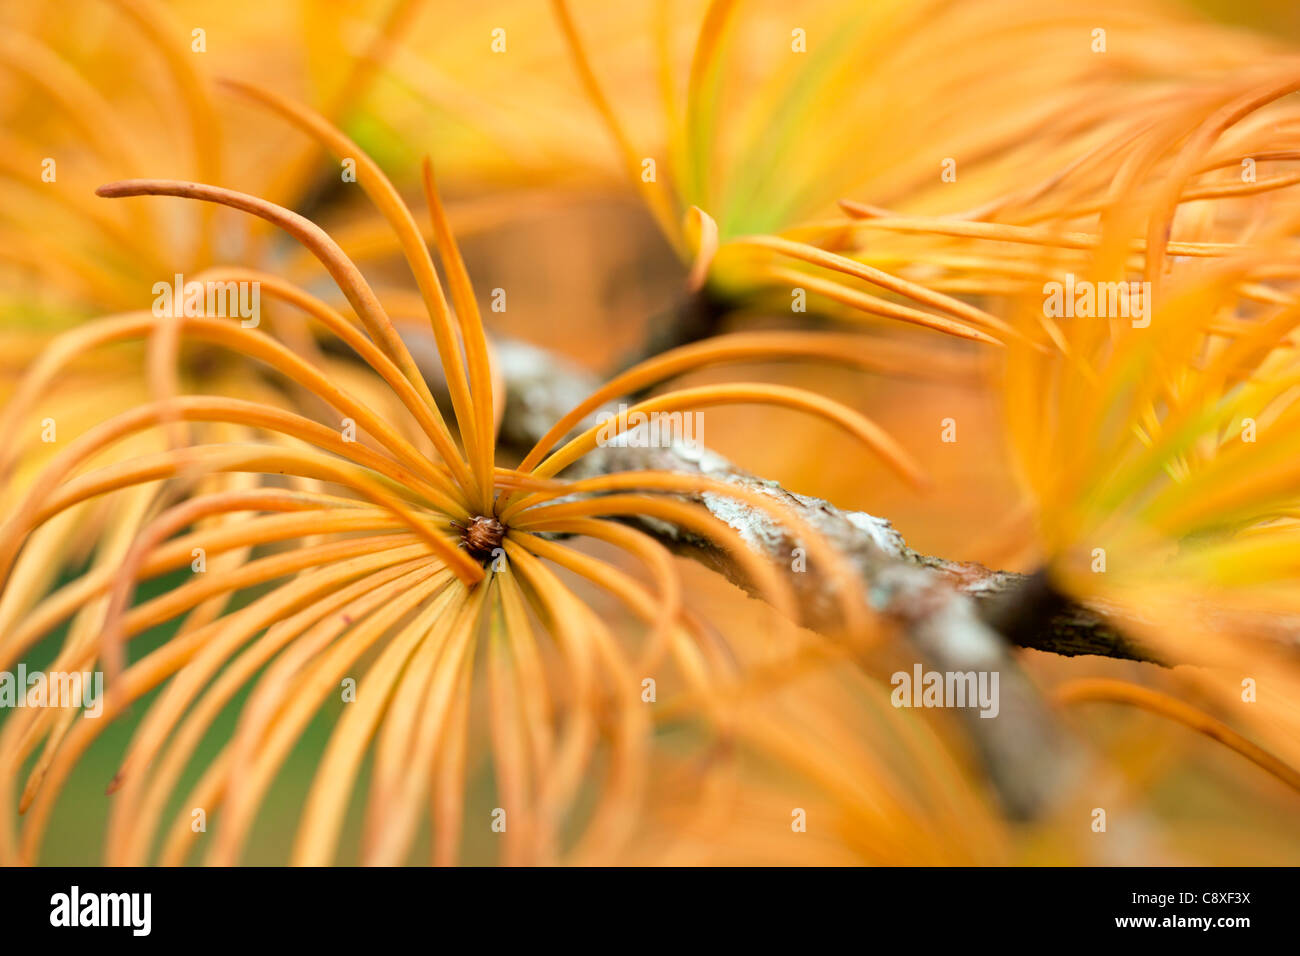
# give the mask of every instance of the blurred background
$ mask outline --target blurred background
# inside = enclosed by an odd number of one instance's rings
[[[493,337],[536,343],[599,375],[621,368],[692,310],[705,309],[710,331],[792,325],[785,303],[759,291],[723,285],[701,297],[687,290],[690,262],[664,233],[620,166],[620,155],[589,102],[549,6],[536,0],[496,0],[475,4],[320,0],[141,3],[76,0],[53,4],[0,0],[0,250],[0,389],[9,389],[50,334],[92,316],[146,306],[158,275],[197,272],[204,262],[257,262],[322,286],[319,272],[297,249],[228,210],[195,210],[174,202],[103,212],[90,194],[101,182],[132,176],[204,179],[291,205],[329,230],[379,287],[410,294],[393,247],[356,193],[340,185],[337,164],[269,114],[205,84],[220,75],[250,80],[323,109],[379,162],[418,209],[420,158],[431,155]],[[934,478],[934,489],[919,495],[826,425],[783,410],[708,410],[705,443],[738,465],[795,491],[887,518],[919,552],[1021,572],[1037,567],[1026,500],[1006,454],[997,395],[986,386],[988,359],[980,347],[900,325],[870,320],[856,324],[890,344],[944,361],[877,374],[787,363],[697,374],[681,384],[740,378],[806,385],[869,415],[900,440]],[[1115,767],[1150,828],[1122,862],[1280,864],[1300,862],[1300,819],[1294,793],[1204,738],[1145,714],[1097,706],[1070,715],[1080,734]],[[914,54],[912,69],[880,70],[864,57],[841,83],[868,85],[883,104],[896,99],[907,129],[869,104],[856,103],[860,135],[815,148],[879,167],[851,194],[808,195],[778,212],[782,159],[768,153],[725,153],[719,168],[764,173],[730,213],[736,228],[775,228],[790,220],[834,216],[838,196],[926,210],[938,201],[907,189],[894,173],[909,155],[929,169],[945,152],[949,118],[912,94],[926,66],[927,31],[943,34],[943,17],[970,18],[991,30],[1043,16],[1044,3],[934,3],[921,18],[894,4],[875,14],[897,30],[885,42]],[[1176,3],[1053,6],[1078,29],[1109,24],[1119,58],[1128,25],[1152,41],[1139,57],[1156,82],[1207,75],[1300,42],[1300,6],[1288,0],[1190,0]],[[673,63],[658,62],[653,4],[574,0],[573,15],[624,128],[646,154],[659,154],[672,120],[663,108],[662,86],[684,83],[705,3],[677,0],[664,26]],[[107,808],[104,789],[146,703],[106,732],[74,772],[46,839],[43,864],[83,864],[97,859]],[[246,863],[282,863],[319,755],[341,704],[321,712],[289,761],[262,812]],[[1090,860],[1084,822],[1008,827],[999,862],[1064,863]],[[1084,675],[1167,681],[1153,665],[1022,652],[1024,667],[1045,686]],[[746,599],[702,569],[682,563],[690,588],[720,614],[744,615]],[[1159,47],[1165,19],[1191,31],[1230,38],[1209,61]],[[131,356],[126,355],[84,414],[127,406],[139,396]],[[52,154],[71,198],[51,203],[21,177]],[[785,3],[745,2],[748,30],[789,32]],[[989,109],[1015,113],[1020,64],[1003,62],[1003,82],[988,94]],[[767,66],[740,46],[724,67],[755,90]],[[848,14],[843,4],[810,3],[806,19],[829,32]],[[223,715],[194,764],[213,756],[238,715],[234,707]],[[466,861],[491,860],[490,834],[467,834]],[[477,773],[471,802],[491,800],[491,774]],[[361,821],[355,806],[341,862],[349,862]],[[828,328],[843,318],[813,308],[806,322]],[[793,137],[817,141],[819,127],[792,121]],[[30,668],[52,658],[57,634],[29,662]],[[942,421],[958,421],[958,441],[941,441]],[[507,290],[506,311],[489,308],[493,289]],[[141,640],[141,653],[168,638],[162,629]],[[177,580],[163,577],[140,596],[162,593]],[[504,52],[492,52],[495,29],[504,29]],[[1018,134],[1033,151],[1032,123]]]

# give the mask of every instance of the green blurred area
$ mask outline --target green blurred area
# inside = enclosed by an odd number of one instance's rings
[[[43,865],[83,865],[100,863],[113,797],[105,793],[136,730],[162,690],[158,688],[143,697],[127,715],[107,725],[69,775],[48,826],[39,861]],[[261,807],[242,862],[249,865],[282,865],[288,861],[299,818],[321,756],[343,706],[341,695],[330,695],[289,755]],[[180,813],[191,814],[185,798],[234,733],[240,713],[256,678],[232,699],[214,722],[194,754],[161,819],[156,853],[166,832]],[[359,777],[341,841],[338,863],[355,865],[361,830],[363,800],[368,784],[368,766]],[[171,639],[179,625],[179,619],[141,634],[129,643],[130,662],[136,662]],[[186,584],[193,573],[187,568],[144,582],[136,594],[137,605]],[[27,672],[50,667],[68,630],[66,626],[53,633],[26,658]],[[190,862],[201,862],[206,840],[219,827],[220,809],[207,808],[208,831],[197,836]],[[491,774],[482,774],[471,782],[476,791],[470,796],[486,799],[492,788]],[[411,862],[427,860],[428,824],[415,844],[422,849]],[[482,859],[489,849],[485,838],[482,846],[465,846],[467,859]],[[21,788],[38,756],[32,755],[18,781]],[[235,608],[255,599],[257,593],[243,593]],[[0,725],[20,711],[0,710]],[[364,660],[354,669],[359,682],[368,662]]]

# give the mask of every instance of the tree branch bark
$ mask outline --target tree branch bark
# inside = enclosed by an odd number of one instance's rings
[[[857,569],[874,608],[904,618],[908,612],[894,590],[909,591],[924,579],[928,589],[941,584],[972,600],[987,623],[1015,622],[1004,636],[1019,646],[1070,656],[1090,654],[1131,660],[1154,661],[1139,645],[1114,630],[1088,608],[1064,600],[1029,622],[1016,622],[1015,606],[1044,588],[1039,576],[992,570],[975,563],[951,561],[913,551],[887,520],[864,512],[845,511],[824,500],[787,491],[775,482],[752,476],[712,451],[679,445],[663,448],[641,448],[612,443],[583,457],[568,473],[577,478],[634,470],[661,470],[706,476],[768,496],[793,509]],[[498,342],[496,348],[507,382],[507,402],[502,425],[503,442],[530,447],[552,424],[599,385],[593,376],[547,351],[517,342]],[[736,530],[777,569],[785,569],[787,581],[800,600],[810,626],[832,621],[837,599],[831,582],[825,576],[791,570],[791,554],[801,543],[775,521],[722,496],[707,494],[691,497]],[[750,585],[727,555],[707,540],[658,521],[639,519],[636,523],[677,552],[703,562],[746,589]]]

